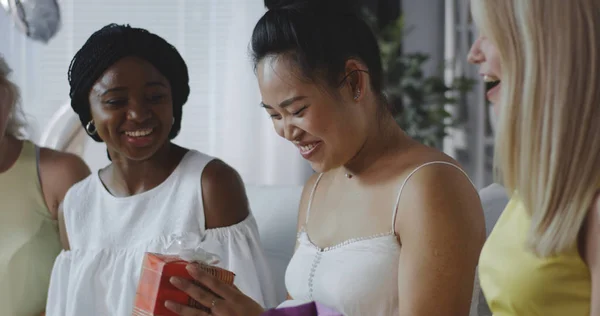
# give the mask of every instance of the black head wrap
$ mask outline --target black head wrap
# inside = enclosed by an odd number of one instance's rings
[[[109,24],[93,34],[76,54],[71,62],[68,75],[70,87],[71,106],[79,116],[81,122],[84,127],[91,121],[89,94],[94,84],[107,69],[124,57],[134,56],[145,60],[154,66],[170,83],[172,91],[172,97],[174,122],[169,136],[170,140],[177,136],[181,128],[182,108],[188,98],[190,91],[188,69],[182,57],[174,47],[162,38],[141,28],[134,28],[128,25]],[[96,141],[103,142],[96,134],[91,136]]]

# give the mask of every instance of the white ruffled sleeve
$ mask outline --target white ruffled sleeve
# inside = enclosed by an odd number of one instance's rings
[[[52,270],[45,313],[47,315],[68,315],[67,310],[67,304],[69,292],[68,289],[70,281],[71,263],[71,252],[69,251],[63,250],[56,259]]]
[[[235,285],[244,293],[266,308],[272,308],[277,305],[276,296],[276,292],[272,274],[267,262],[260,240],[257,224],[255,219],[251,213],[245,220],[232,226],[206,230],[206,236],[202,244],[204,250],[217,254],[220,258],[220,262],[217,266],[231,271],[236,274],[235,281]]]

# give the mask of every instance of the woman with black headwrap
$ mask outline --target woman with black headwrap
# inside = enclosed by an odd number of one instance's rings
[[[183,107],[189,95],[188,74],[185,62],[174,47],[158,36],[142,29],[112,24],[94,33],[75,56],[69,70],[71,104],[91,138],[106,144],[111,163],[75,186],[67,193],[60,215],[64,251],[57,258],[53,271],[47,308],[48,315],[131,315],[144,252],[169,253],[169,247],[181,240],[192,246],[198,246],[220,257],[221,266],[236,273],[236,286],[265,306],[274,305],[274,290],[263,252],[260,245],[256,223],[250,212],[243,184],[237,172],[223,162],[196,151],[180,147],[170,142],[180,131]]]

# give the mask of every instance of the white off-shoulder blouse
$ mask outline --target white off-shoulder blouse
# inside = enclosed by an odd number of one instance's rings
[[[128,197],[115,197],[106,190],[97,173],[90,176],[70,189],[65,198],[63,206],[66,229],[69,238],[70,250],[61,252],[53,266],[46,312],[48,316],[93,315],[123,316],[132,314],[135,295],[145,252],[168,253],[176,239],[198,240],[201,248],[220,257],[219,266],[236,273],[235,286],[265,307],[272,307],[277,304],[273,280],[259,238],[257,224],[252,214],[243,221],[233,226],[213,229],[205,229],[201,179],[203,169],[213,158],[196,151],[189,151],[175,170],[162,184],[146,192]]]

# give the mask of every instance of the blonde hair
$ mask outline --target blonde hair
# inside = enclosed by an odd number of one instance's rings
[[[526,245],[537,255],[544,257],[570,250],[576,246],[579,234],[600,184],[600,118],[600,0],[471,0],[473,17],[485,36],[497,47],[500,58],[502,76],[501,113],[497,133],[495,158],[501,181],[510,193],[518,195],[531,217],[531,223]]]
[[[8,95],[8,104],[10,108],[6,131],[5,134],[19,138],[23,138],[26,136],[24,130],[26,126],[25,116],[20,106],[20,95],[18,87],[8,78],[12,71],[4,58],[0,55],[0,88],[6,91]]]

